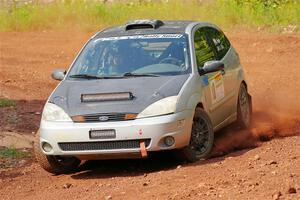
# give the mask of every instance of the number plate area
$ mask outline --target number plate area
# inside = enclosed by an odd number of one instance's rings
[[[89,135],[90,139],[112,139],[116,138],[116,133],[114,129],[111,129],[107,130],[90,130]]]

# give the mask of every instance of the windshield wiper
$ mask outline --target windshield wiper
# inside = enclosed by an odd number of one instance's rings
[[[127,72],[123,74],[123,77],[158,77],[160,76],[156,74],[144,73],[137,73]]]
[[[92,79],[118,79],[126,77],[157,77],[160,75],[152,74],[143,74],[127,72],[125,73],[121,76],[100,76],[89,74],[76,74],[68,76],[71,78],[75,78]]]
[[[123,77],[117,76],[99,76],[88,74],[76,74],[74,75],[70,75],[71,78],[77,78],[92,79],[110,79],[121,78]]]

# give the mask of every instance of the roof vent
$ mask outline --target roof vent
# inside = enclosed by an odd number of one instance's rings
[[[164,23],[160,20],[133,20],[135,21],[130,21],[125,25],[125,29],[126,31],[130,30],[139,29],[156,29],[163,25]]]

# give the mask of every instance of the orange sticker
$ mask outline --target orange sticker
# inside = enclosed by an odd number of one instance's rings
[[[220,73],[215,76],[215,80],[219,80],[217,81],[221,80],[222,76],[222,74]]]

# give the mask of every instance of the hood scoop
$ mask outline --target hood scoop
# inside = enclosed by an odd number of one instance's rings
[[[132,100],[134,97],[132,93],[130,92],[120,92],[118,93],[106,93],[88,94],[82,94],[81,97],[81,102],[96,102],[113,101],[117,101]]]

